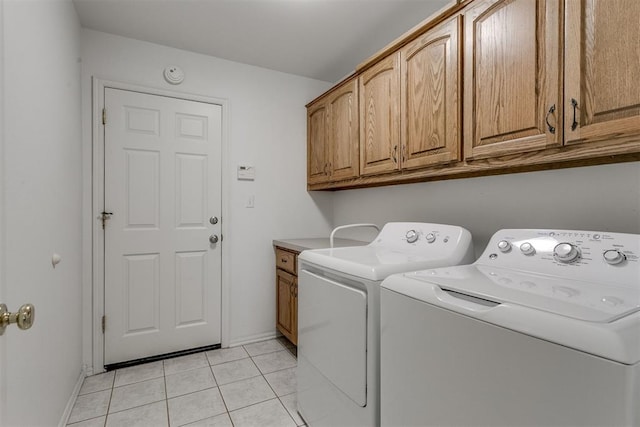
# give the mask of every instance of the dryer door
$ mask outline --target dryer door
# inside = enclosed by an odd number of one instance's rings
[[[338,388],[357,404],[362,407],[366,406],[367,338],[367,296],[365,292],[311,272],[302,268],[299,275],[298,328],[298,356],[310,364],[325,378]]]

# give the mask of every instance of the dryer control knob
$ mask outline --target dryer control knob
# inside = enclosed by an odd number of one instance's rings
[[[611,265],[616,265],[621,263],[626,260],[626,256],[618,250],[612,249],[608,250],[607,250],[603,253],[603,257],[605,261],[605,262]]]
[[[555,246],[553,251],[555,259],[563,263],[570,263],[575,261],[580,258],[580,251],[578,247],[570,243],[564,242]]]
[[[531,255],[535,254],[535,250],[534,246],[530,243],[529,242],[525,242],[521,244],[520,247],[521,252],[525,255]]]
[[[436,239],[436,237],[434,233],[428,233],[425,237],[428,243],[433,243]]]
[[[497,244],[499,250],[504,253],[509,252],[511,249],[511,244],[509,241],[505,240],[502,240],[498,242],[498,246]]]
[[[418,239],[418,235],[415,230],[409,230],[406,234],[406,239],[408,243],[413,243],[417,241]]]

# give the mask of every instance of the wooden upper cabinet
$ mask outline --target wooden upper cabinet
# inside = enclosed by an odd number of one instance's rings
[[[330,162],[329,167],[332,181],[355,177],[359,176],[359,147],[358,92],[357,79],[354,78],[341,86],[331,93],[327,101],[329,116],[328,122],[329,136],[329,156]]]
[[[465,78],[464,101],[464,143],[465,159],[475,159],[526,152],[562,145],[561,105],[560,30],[561,5],[560,0],[481,0],[472,3],[465,11],[464,36]]]
[[[640,125],[640,0],[583,0],[585,1],[566,1],[565,60],[565,144],[602,141],[640,141]]]
[[[416,168],[459,160],[461,149],[460,109],[461,105],[461,50],[459,46],[462,27],[462,17],[458,16],[429,31],[403,48],[401,52],[401,114],[402,168]]]
[[[328,157],[329,153],[328,146],[327,109],[326,103],[322,100],[307,108],[307,180],[308,184],[327,182],[330,176],[328,171],[329,165]]]
[[[360,112],[360,175],[368,175],[382,173],[396,170],[400,168],[400,73],[399,52],[387,57],[362,73],[359,80]]]

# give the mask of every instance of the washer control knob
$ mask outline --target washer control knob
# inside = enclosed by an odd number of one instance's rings
[[[566,263],[570,263],[576,261],[580,256],[580,251],[578,247],[570,243],[564,242],[560,243],[554,247],[554,256],[559,262]]]
[[[436,239],[436,237],[434,233],[428,233],[425,237],[427,242],[429,243],[433,243]]]
[[[505,240],[502,240],[498,242],[498,248],[501,252],[505,253],[510,251],[511,249],[511,244],[509,241]]]
[[[418,235],[415,230],[408,230],[406,234],[406,239],[408,243],[413,243],[417,241],[418,239]]]
[[[604,252],[603,255],[605,262],[611,265],[616,265],[621,263],[626,260],[626,256],[618,250],[613,249],[609,249]]]
[[[534,246],[530,243],[529,242],[525,242],[521,244],[520,247],[521,252],[525,255],[531,255],[535,254],[535,250]]]

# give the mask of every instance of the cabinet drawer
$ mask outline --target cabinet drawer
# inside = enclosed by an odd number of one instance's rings
[[[296,263],[297,259],[297,255],[291,252],[286,251],[276,248],[276,267],[284,270],[289,272],[293,274],[297,274],[297,267]]]

